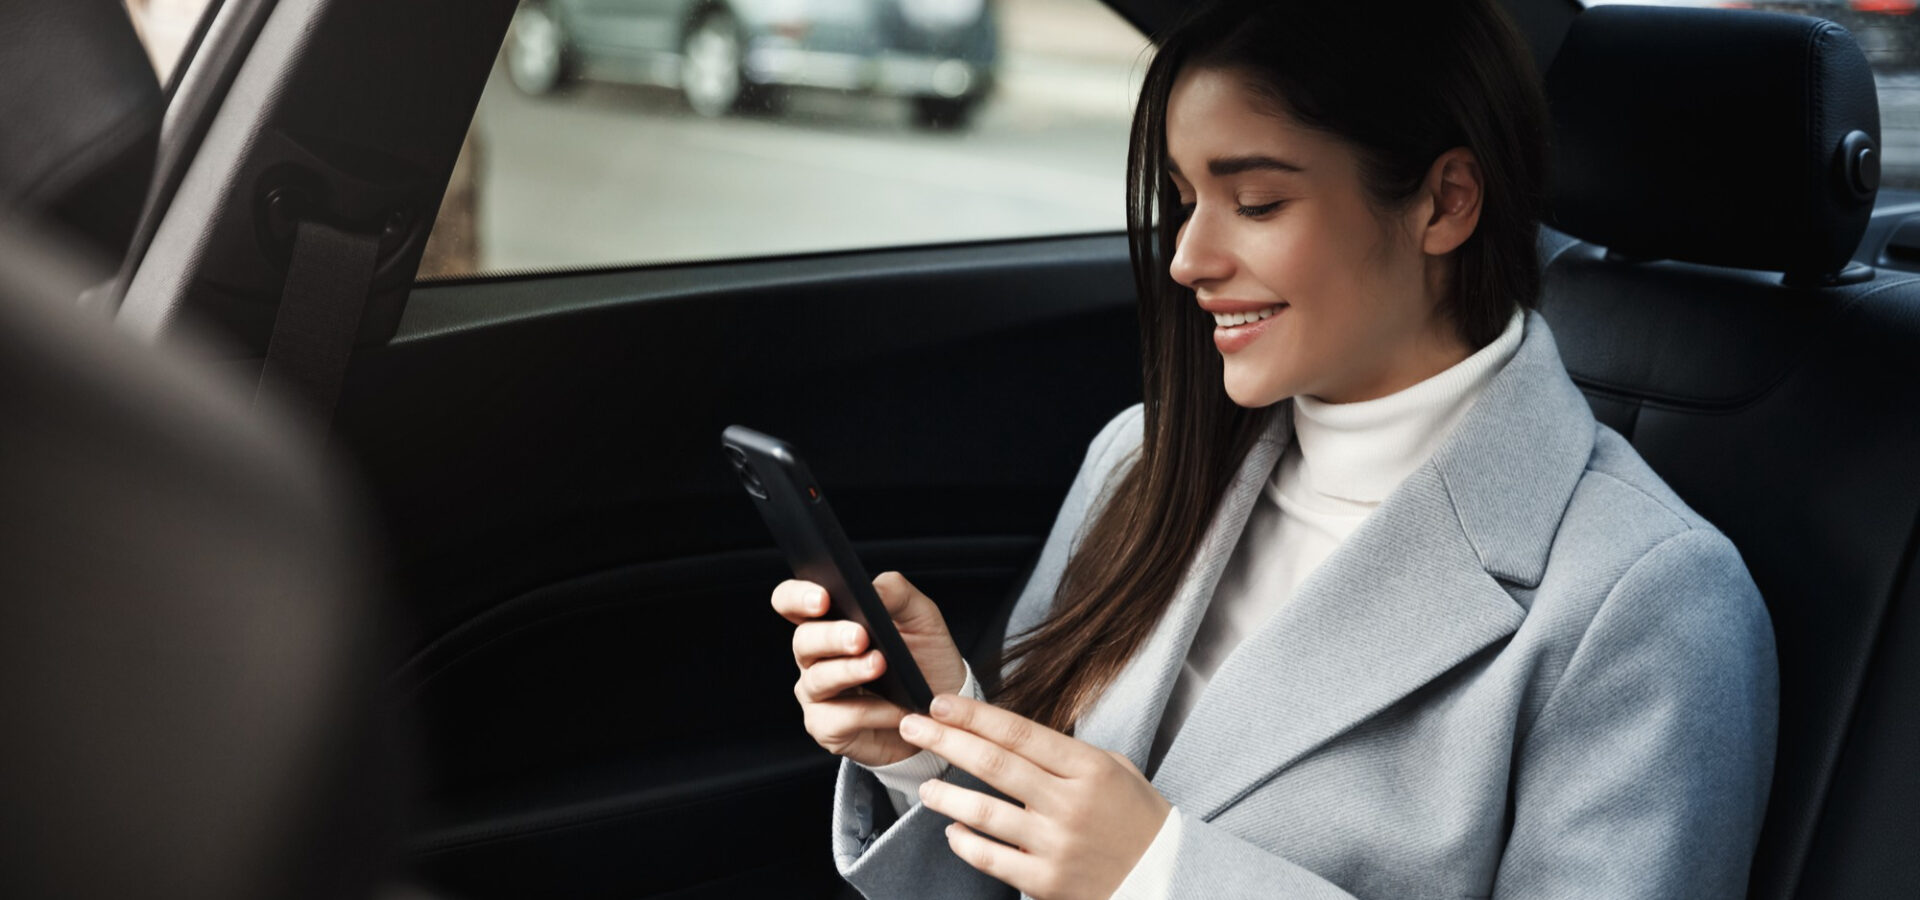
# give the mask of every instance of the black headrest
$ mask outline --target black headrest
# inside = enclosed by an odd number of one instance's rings
[[[1876,88],[1868,62],[1848,31],[1833,23],[1809,17],[1748,11],[1608,5],[1578,15],[1546,77],[1555,135],[1551,225],[1628,257],[1676,260],[1810,276],[1831,274],[1845,268],[1868,223],[1879,178],[1880,135]]]
[[[0,208],[39,220],[89,244],[97,252],[116,259],[129,243],[151,177],[165,102],[156,75],[121,0],[0,0],[0,113]]]

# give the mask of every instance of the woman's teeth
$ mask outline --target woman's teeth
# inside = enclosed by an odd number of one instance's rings
[[[1267,318],[1277,312],[1280,307],[1276,305],[1249,312],[1229,313],[1214,313],[1213,317],[1219,327],[1232,327],[1253,322]]]

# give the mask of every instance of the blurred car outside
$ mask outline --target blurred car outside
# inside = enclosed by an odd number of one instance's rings
[[[696,114],[712,117],[738,111],[779,112],[788,90],[816,88],[906,98],[912,102],[916,124],[931,128],[962,127],[993,88],[1000,51],[995,10],[987,0],[523,0],[509,31],[505,49],[507,72],[515,87],[533,96],[561,91],[577,79],[676,87]]]

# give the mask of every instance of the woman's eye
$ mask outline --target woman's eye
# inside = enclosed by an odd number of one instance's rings
[[[1282,205],[1283,201],[1276,201],[1258,205],[1239,205],[1236,213],[1245,217],[1256,218],[1275,211]]]

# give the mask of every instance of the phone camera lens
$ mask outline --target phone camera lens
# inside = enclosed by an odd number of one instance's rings
[[[747,490],[754,496],[765,500],[768,495],[757,476],[750,468],[742,467],[739,472],[742,481]]]
[[[730,445],[725,447],[725,451],[731,464],[742,484],[751,495],[760,499],[767,499],[768,495],[763,485],[748,462],[746,455],[739,449]]]

